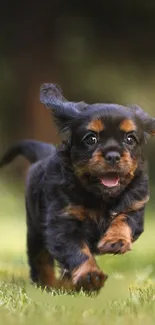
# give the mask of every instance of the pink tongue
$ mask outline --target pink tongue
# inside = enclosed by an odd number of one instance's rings
[[[100,179],[101,182],[104,186],[111,187],[117,186],[119,182],[119,177],[115,176],[111,177],[105,176],[104,178]]]

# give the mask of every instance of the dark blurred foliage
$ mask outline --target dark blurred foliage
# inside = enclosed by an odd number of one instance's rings
[[[32,138],[55,143],[59,141],[59,137],[47,111],[39,102],[39,87],[42,82],[54,82],[59,84],[62,88],[66,97],[72,100],[84,100],[90,102],[98,101],[124,103],[124,104],[135,103],[139,104],[147,111],[155,115],[154,105],[155,95],[154,87],[155,83],[155,1],[126,0],[122,1],[60,1],[20,1],[2,0],[0,6],[0,122],[1,130],[0,153],[4,151],[7,146],[22,138]],[[153,175],[155,159],[155,141],[152,141],[148,153],[151,171],[151,180],[154,180]],[[18,164],[18,173],[22,167]]]

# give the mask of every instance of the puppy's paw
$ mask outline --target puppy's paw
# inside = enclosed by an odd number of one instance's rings
[[[100,254],[122,254],[126,253],[126,252],[131,250],[131,241],[129,239],[123,238],[116,238],[114,235],[114,238],[110,238],[109,240],[108,236],[106,236],[102,238],[97,247]]]
[[[74,273],[73,271],[73,275],[72,279],[75,286],[78,291],[81,289],[82,289],[87,292],[94,291],[99,291],[103,286],[108,276],[106,275],[96,266],[93,267],[88,265],[81,265]]]
[[[101,239],[97,245],[98,251],[101,254],[123,254],[131,250],[132,237],[132,233],[131,229],[126,221],[126,215],[122,214],[114,218],[109,228],[105,234]]]

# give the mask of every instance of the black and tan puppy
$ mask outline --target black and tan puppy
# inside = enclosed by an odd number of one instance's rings
[[[155,135],[155,119],[153,119],[139,107],[126,107],[115,104],[96,104],[90,105],[83,102],[77,103],[67,101],[63,96],[60,89],[56,85],[50,84],[44,84],[41,88],[40,100],[50,110],[61,133],[65,135],[65,139],[60,146],[56,148],[46,144],[30,141],[21,142],[7,152],[1,162],[1,166],[11,161],[16,155],[21,154],[28,158],[30,162],[37,162],[31,166],[28,174],[26,194],[27,226],[27,248],[32,280],[43,285],[55,286],[54,259],[58,262],[62,269],[66,271],[66,276],[76,289],[82,288],[89,291],[101,289],[107,277],[100,269],[94,258],[94,254],[122,254],[130,250],[132,244],[140,235],[143,231],[145,206],[149,198],[148,177],[144,163],[142,152],[149,135]]]

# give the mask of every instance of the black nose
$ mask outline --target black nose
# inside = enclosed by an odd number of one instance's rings
[[[108,152],[105,156],[105,159],[107,163],[112,164],[114,164],[119,163],[120,159],[121,158],[119,153],[114,151],[112,151]]]

